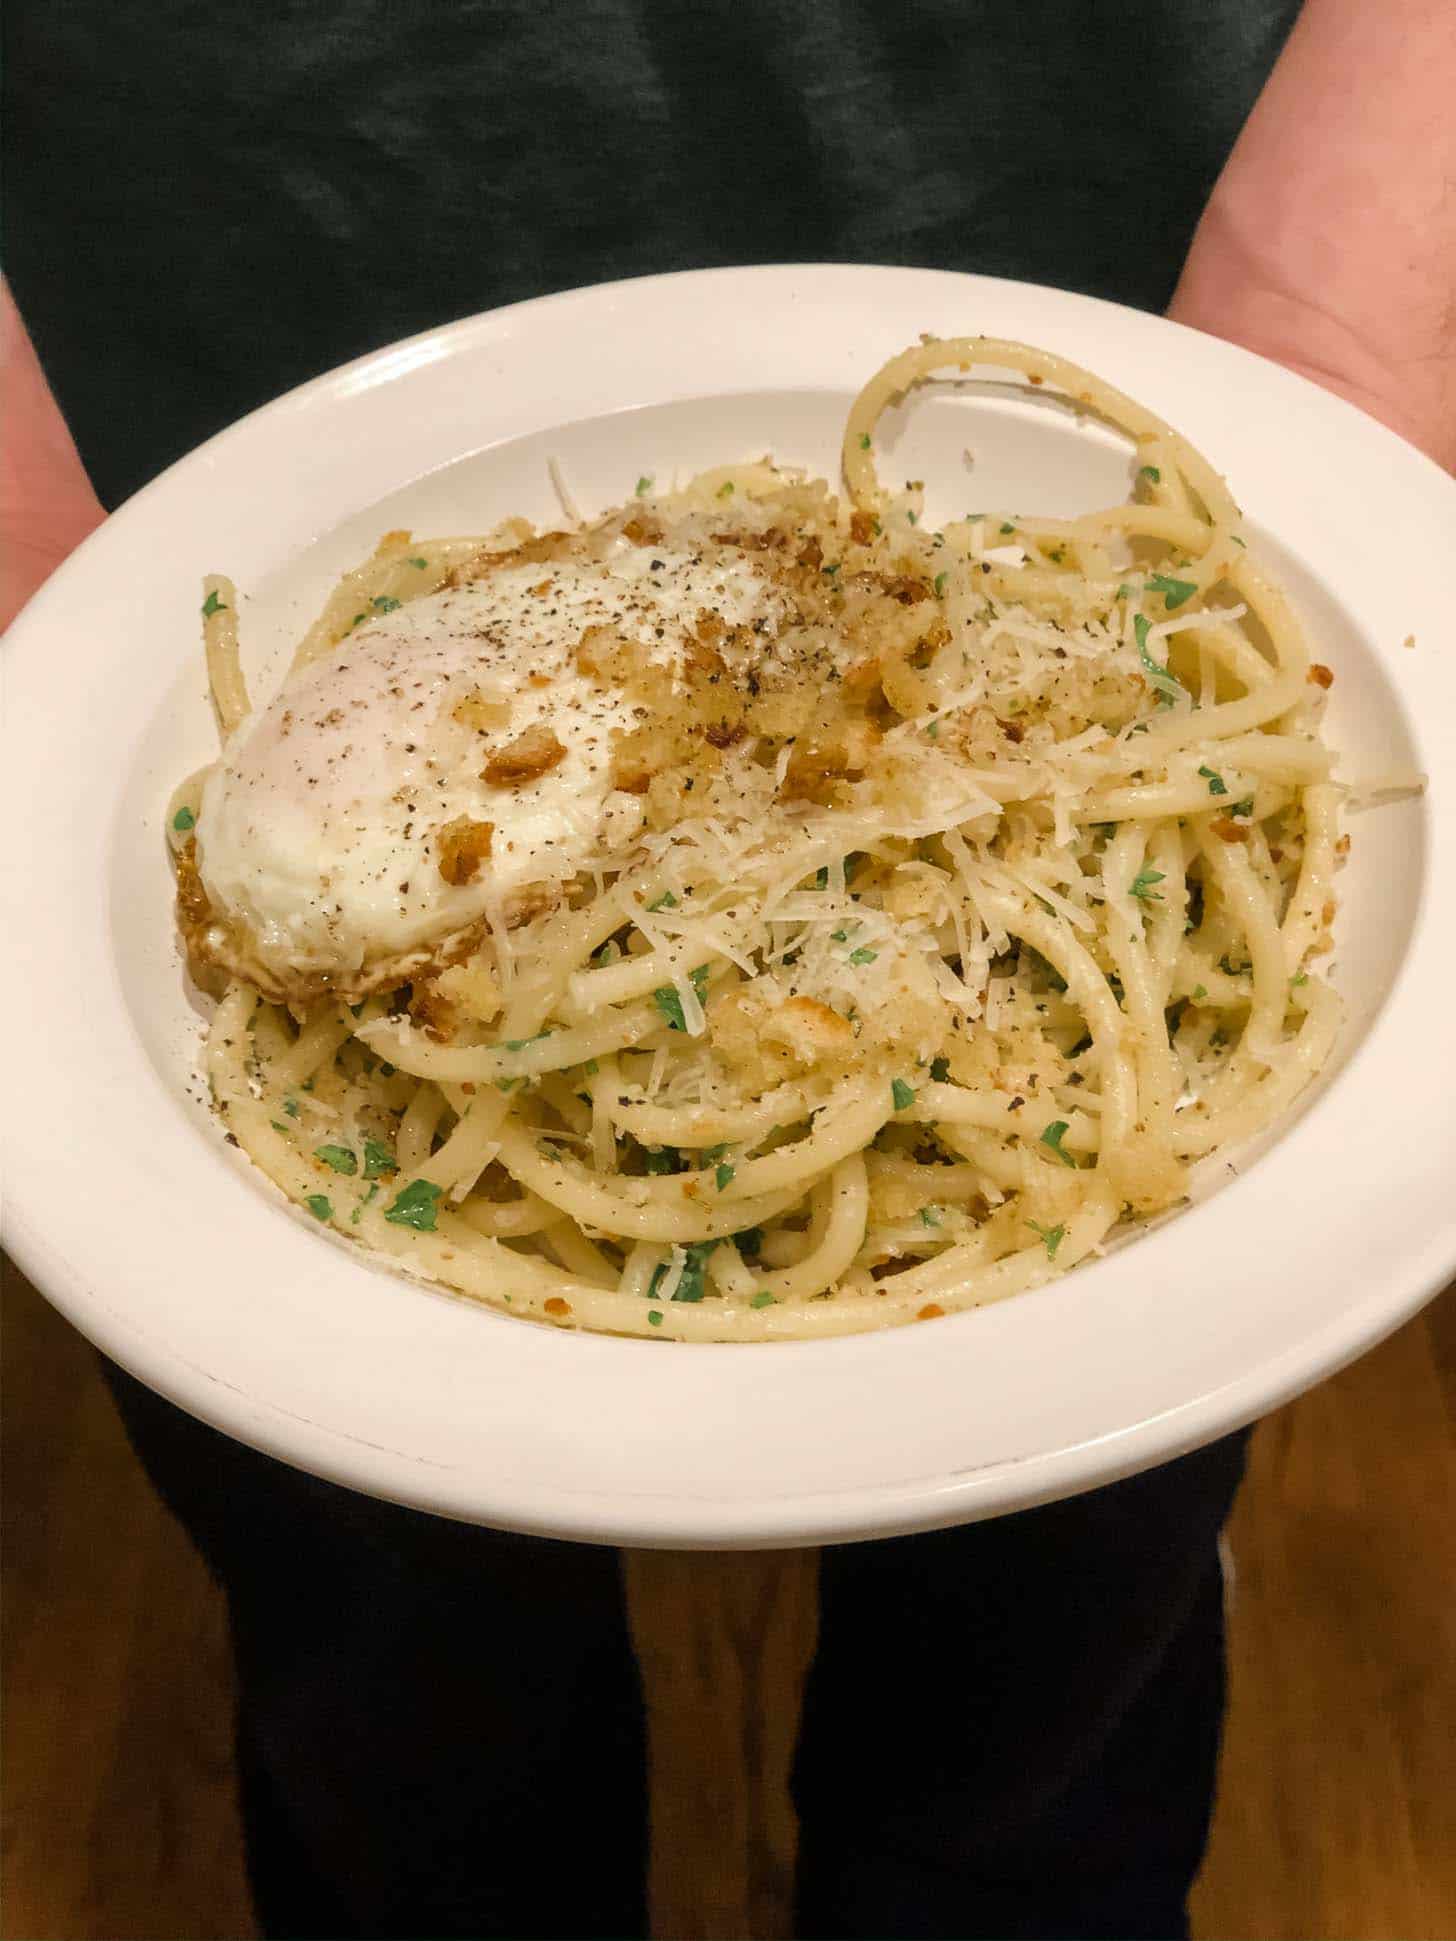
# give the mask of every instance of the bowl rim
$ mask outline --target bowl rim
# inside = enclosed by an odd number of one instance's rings
[[[1113,1480],[1230,1431],[1354,1358],[1413,1313],[1456,1268],[1456,1197],[1442,1191],[1456,1110],[1439,1081],[1456,1068],[1456,1013],[1440,1008],[1441,968],[1456,943],[1456,800],[1435,762],[1418,819],[1420,897],[1399,978],[1360,1044],[1298,1128],[1215,1200],[1040,1292],[922,1329],[818,1343],[689,1348],[531,1330],[368,1267],[349,1251],[238,1190],[231,1155],[206,1141],[146,1061],[117,966],[109,891],[126,770],[107,719],[129,729],[147,710],[93,638],[104,622],[135,643],[169,611],[158,573],[135,562],[170,531],[189,559],[295,461],[273,504],[252,507],[244,554],[274,555],[328,523],[325,493],[347,478],[379,483],[400,450],[398,483],[493,437],[500,411],[452,426],[449,391],[463,378],[510,376],[542,425],[596,385],[608,410],[691,396],[692,372],[721,371],[730,391],[758,388],[779,341],[785,368],[851,391],[879,355],[954,312],[995,334],[1026,336],[1077,357],[1184,423],[1213,426],[1216,451],[1257,446],[1261,462],[1235,469],[1252,502],[1285,506],[1272,525],[1368,615],[1357,576],[1359,518],[1339,515],[1340,481],[1378,479],[1378,519],[1421,534],[1456,528],[1456,480],[1352,406],[1239,348],[1102,300],[961,273],[843,265],[776,265],[678,273],[557,293],[425,331],[318,376],[225,429],[129,499],[35,597],[7,636],[7,881],[15,946],[5,967],[19,1098],[0,1135],[11,1192],[7,1246],[42,1291],[105,1352],[172,1401],[243,1441],[334,1481],[438,1513],[584,1541],[753,1548],[891,1534],[1001,1513]],[[1456,672],[1430,652],[1394,662],[1396,637],[1442,629],[1437,548],[1376,648],[1430,756],[1456,739]],[[1177,1343],[1158,1338],[1154,1282],[1198,1254],[1200,1284],[1241,1257],[1240,1238],[1258,1237],[1259,1281],[1292,1293],[1282,1331],[1243,1296],[1227,1313],[1232,1345],[1206,1319]],[[73,707],[53,676],[77,637],[92,704],[60,774],[104,780],[104,814],[57,827],[45,804],[59,772],[52,738]],[[245,1271],[207,1246],[220,1220],[254,1237],[285,1285],[249,1309]],[[1067,1425],[1052,1431],[1037,1413],[1031,1370],[1049,1346],[1083,1358],[1096,1409],[1061,1370],[1038,1405]],[[817,1439],[853,1423],[881,1449],[840,1478]],[[115,1146],[127,1122],[158,1144],[166,1176]],[[208,1286],[189,1303],[157,1280],[202,1258]],[[549,1420],[523,1419],[509,1385],[549,1383]],[[999,1429],[954,1420],[958,1379],[967,1382]],[[1086,1310],[1142,1350],[1119,1370]],[[1026,1429],[988,1392],[992,1380],[1023,1385]],[[340,1339],[338,1299],[359,1288],[361,1339]],[[288,1324],[271,1348],[247,1329],[263,1308]],[[416,1386],[396,1413],[372,1386],[403,1375]],[[1293,1232],[1286,1213],[1317,1197],[1321,1231]],[[156,1208],[182,1180],[190,1203],[159,1229]],[[414,1372],[395,1362],[417,1333],[432,1344]],[[334,1351],[344,1364],[328,1381],[298,1375]],[[920,1434],[938,1453],[918,1464],[900,1454]],[[1321,1273],[1335,1290],[1323,1306],[1304,1283]],[[734,1426],[769,1446],[744,1457]],[[493,1410],[469,1438],[469,1408]],[[804,1483],[784,1480],[797,1451]]]

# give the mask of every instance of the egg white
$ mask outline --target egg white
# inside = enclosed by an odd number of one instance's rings
[[[205,784],[198,819],[196,863],[220,926],[246,939],[247,953],[279,984],[348,986],[375,965],[406,957],[470,927],[528,885],[557,889],[601,846],[605,825],[618,837],[638,809],[610,786],[613,735],[638,725],[642,713],[619,691],[579,672],[574,653],[587,628],[608,624],[671,665],[704,609],[718,613],[729,626],[777,627],[782,603],[749,554],[735,548],[647,547],[620,538],[555,560],[511,563],[370,618],[243,721]],[[483,780],[484,756],[538,724],[554,733],[566,753],[548,772],[511,788]],[[491,854],[472,881],[452,886],[441,874],[437,841],[442,828],[461,817],[494,824]],[[483,700],[492,726],[478,726]]]

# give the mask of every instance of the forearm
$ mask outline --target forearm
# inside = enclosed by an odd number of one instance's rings
[[[1255,349],[1342,393],[1456,470],[1456,9],[1451,0],[1309,0],[1212,194],[1171,307],[1173,317]]]
[[[7,286],[0,284],[0,529],[0,629],[4,628],[55,568],[105,517],[50,390]]]

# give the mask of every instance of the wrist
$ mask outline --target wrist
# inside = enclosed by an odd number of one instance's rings
[[[0,629],[5,628],[56,568],[106,517],[50,391],[8,288],[0,284],[0,418],[6,430],[0,445]]]
[[[1450,469],[1456,471],[1456,360],[1373,344],[1347,317],[1273,281],[1239,251],[1232,238],[1220,235],[1219,212],[1210,209],[1168,310],[1173,320],[1237,344],[1286,367],[1357,406]]]

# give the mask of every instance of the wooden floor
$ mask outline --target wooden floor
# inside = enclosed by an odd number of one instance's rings
[[[1265,1422],[1233,1524],[1232,1700],[1217,1824],[1195,1905],[1196,1934],[1225,1941],[1451,1941],[1456,1935],[1456,1299],[1451,1294],[1360,1364]],[[12,1273],[5,1292],[4,1936],[13,1941],[115,1941],[252,1936],[229,1755],[229,1682],[220,1608],[202,1570],[137,1473],[87,1347]],[[654,1927],[660,1937],[782,1933],[790,1838],[781,1784],[787,1741],[759,1752],[767,1799],[724,1803],[723,1763],[702,1748],[743,1739],[733,1705],[688,1688],[703,1674],[671,1665],[645,1666],[654,1703]],[[790,1559],[740,1590],[732,1621],[781,1665],[801,1661],[809,1634],[813,1560]],[[714,1567],[679,1559],[650,1564],[633,1579],[633,1593],[702,1625],[700,1593]],[[688,1851],[693,1786],[738,1828],[738,1879],[698,1864]],[[686,1734],[668,1718],[678,1695],[708,1709]]]

